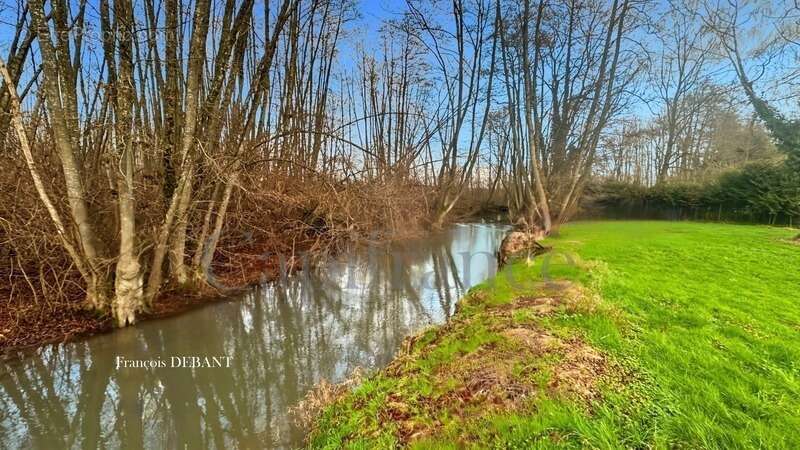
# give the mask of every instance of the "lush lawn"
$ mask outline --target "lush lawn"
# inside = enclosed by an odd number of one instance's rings
[[[388,369],[373,376],[320,414],[311,442],[313,447],[391,448],[398,444],[422,448],[462,447],[547,448],[800,448],[800,246],[786,242],[796,231],[767,227],[665,222],[588,222],[569,225],[549,243],[556,249],[546,266],[549,277],[579,282],[586,301],[561,302],[552,313],[539,314],[519,297],[556,297],[563,295],[540,283],[544,261],[514,263],[491,282],[474,289],[451,324],[419,335]],[[537,339],[519,340],[508,330],[521,330],[556,341],[556,351],[537,351]],[[603,359],[592,367],[576,365],[576,356],[597,351]],[[571,372],[578,381],[587,381],[579,374],[595,376],[582,390],[565,387]],[[472,386],[482,373],[487,382]]]

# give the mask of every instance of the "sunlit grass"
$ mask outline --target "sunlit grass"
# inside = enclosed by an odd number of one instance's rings
[[[431,396],[448,387],[434,385],[426,374],[453,359],[500,340],[491,330],[491,316],[480,313],[487,305],[507,303],[533,289],[543,276],[577,280],[603,299],[593,313],[552,315],[536,322],[558,336],[579,336],[606,354],[626,373],[624,385],[607,385],[600,400],[589,405],[560,397],[538,395],[527,410],[486,415],[430,418],[424,412],[410,411],[411,418],[438,422],[435,432],[411,441],[418,448],[478,447],[521,448],[618,448],[641,447],[672,448],[800,448],[800,247],[786,242],[794,233],[790,230],[756,226],[661,222],[584,222],[563,227],[561,234],[548,243],[556,248],[549,261],[515,262],[495,279],[479,287],[481,302],[463,301],[460,315],[472,319],[443,333],[431,331],[419,337],[416,346],[423,349],[411,363],[420,369],[400,378],[384,373],[374,376],[352,394],[323,413],[312,444],[317,447],[388,448],[396,445],[397,431],[392,424],[376,419],[388,397],[403,399],[414,405],[414,396]],[[533,320],[523,310],[513,314],[513,321]],[[542,377],[547,375],[546,364],[542,364]]]

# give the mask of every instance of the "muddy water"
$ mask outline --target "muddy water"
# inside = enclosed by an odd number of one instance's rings
[[[295,275],[281,283],[261,286],[238,300],[210,305],[176,317],[143,323],[127,329],[73,343],[46,347],[20,359],[0,362],[0,449],[141,448],[155,449],[210,448],[291,448],[302,444],[304,431],[293,424],[286,413],[319,379],[340,380],[357,367],[372,369],[387,364],[405,337],[429,325],[444,322],[453,312],[456,301],[468,288],[495,273],[494,253],[506,229],[495,225],[459,225],[426,238],[395,245],[359,250],[307,273]]]

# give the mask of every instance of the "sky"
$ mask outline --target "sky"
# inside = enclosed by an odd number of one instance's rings
[[[385,20],[399,17],[406,7],[406,0],[356,0],[360,17],[350,27],[350,37],[344,41],[340,51],[339,64],[344,71],[354,68],[355,45],[365,45],[368,50],[371,46],[375,51],[380,42],[380,27]],[[14,31],[14,25],[19,6],[16,0],[0,0],[0,51],[0,55],[5,59]],[[766,93],[772,96],[782,109],[790,113],[796,113],[798,104],[796,99],[778,100],[784,96],[776,92],[776,88],[789,86],[793,92],[798,92],[797,86],[779,82],[769,86],[765,83],[757,84]],[[793,65],[799,66],[795,52],[791,56],[781,59],[771,60],[767,67],[767,71],[789,71]],[[713,74],[717,81],[723,84],[735,85],[735,80],[725,61],[721,61]],[[750,2],[758,2],[759,7],[772,16],[779,15],[781,6],[785,0],[746,0]],[[671,8],[668,0],[655,0],[647,5],[650,14],[664,12]],[[634,102],[632,114],[644,117],[652,116],[654,111],[643,102]],[[98,28],[97,0],[89,0],[88,20]],[[760,33],[770,33],[771,22],[764,22],[756,27]],[[256,3],[255,11],[262,11],[261,0]],[[745,35],[744,39],[747,46],[747,39],[755,39],[756,35]],[[755,6],[745,6],[742,11],[751,9]],[[758,67],[753,66],[753,72],[758,73]],[[79,0],[70,0],[76,6]],[[448,2],[444,1],[442,6],[448,6]],[[135,2],[141,6],[141,1]],[[713,2],[722,0],[708,0]],[[644,39],[648,38],[645,34]]]

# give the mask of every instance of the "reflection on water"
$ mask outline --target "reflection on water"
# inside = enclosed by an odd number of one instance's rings
[[[405,337],[432,323],[444,322],[465,290],[494,273],[494,254],[506,228],[486,225],[463,225],[423,239],[387,247],[365,249],[306,274],[299,274],[279,285],[269,285],[256,289],[241,300],[215,304],[173,318],[149,322],[79,342],[45,348],[20,360],[6,361],[0,369],[0,448],[66,449],[71,448],[280,448],[301,445],[304,433],[287,418],[287,407],[296,404],[319,379],[340,380],[356,367],[373,368],[387,364]],[[171,356],[232,356],[230,368],[171,368]],[[130,360],[162,360],[167,367],[145,368],[116,368],[118,356]]]

